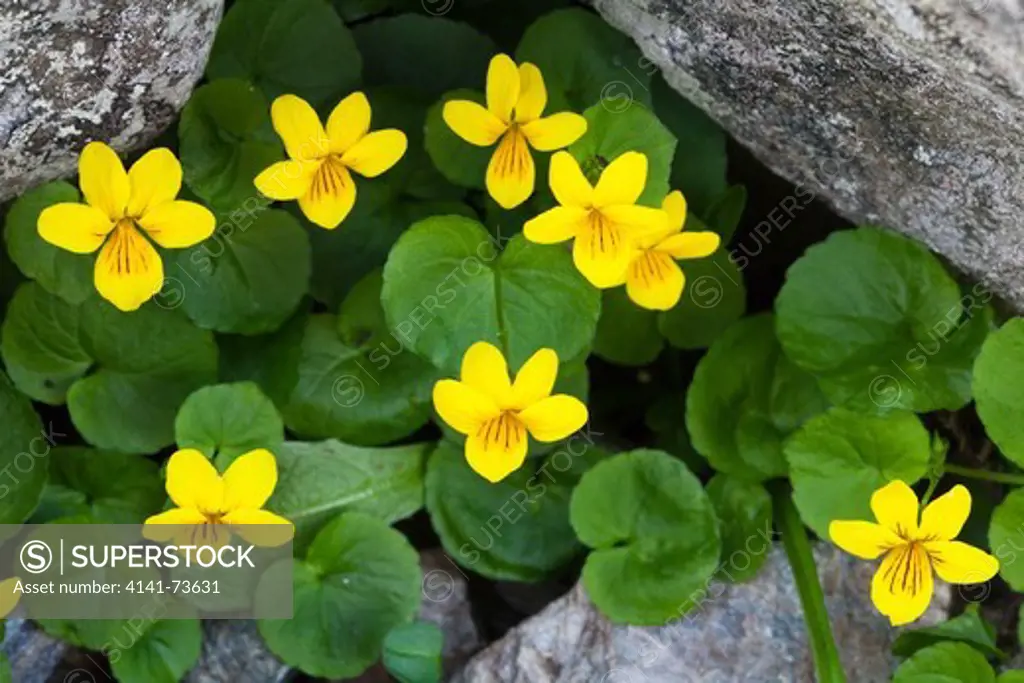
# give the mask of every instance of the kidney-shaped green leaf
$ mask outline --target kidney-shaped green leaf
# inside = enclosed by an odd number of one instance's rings
[[[1019,465],[1024,465],[1024,319],[1014,318],[986,339],[976,360],[973,371],[973,390],[978,414],[985,426],[986,432],[999,447],[1002,453]]]
[[[284,424],[273,402],[252,381],[204,387],[191,394],[183,403],[177,414],[175,422],[175,440],[179,448],[196,448],[210,458],[216,458],[221,470],[238,456],[252,450],[261,448],[273,451],[284,441]]]
[[[583,581],[588,594],[601,611],[614,622],[641,625],[662,625],[681,616],[694,607],[718,565],[721,549],[718,522],[710,500],[698,480],[681,461],[661,451],[637,450],[617,455],[598,464],[585,475],[573,493],[570,510],[571,523],[581,541],[593,549],[583,569]]]
[[[36,507],[48,477],[46,456],[50,453],[54,438],[52,425],[46,431],[28,400],[16,390],[4,373],[0,370],[0,412],[3,422],[3,428],[0,432],[0,468],[5,474],[0,484],[0,524],[19,524],[27,519]]]

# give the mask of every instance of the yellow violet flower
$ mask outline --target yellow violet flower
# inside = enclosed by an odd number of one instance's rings
[[[259,545],[278,545],[290,539],[292,534],[291,522],[262,508],[273,492],[277,482],[277,469],[275,457],[267,450],[259,449],[248,452],[235,459],[222,476],[199,450],[183,448],[172,455],[167,466],[166,490],[171,500],[177,507],[149,517],[145,522],[146,538],[162,541],[177,539],[179,545],[224,545],[233,531],[247,541]],[[270,525],[282,525],[279,532],[269,529]],[[165,531],[162,525],[172,525]]]
[[[99,294],[122,311],[134,311],[155,295],[163,287],[164,273],[161,257],[148,239],[165,248],[174,249],[192,246],[208,238],[215,229],[215,218],[208,209],[196,203],[176,199],[182,184],[182,168],[173,153],[165,148],[153,149],[141,157],[127,173],[114,150],[102,142],[91,142],[84,148],[79,158],[79,184],[86,203],[60,203],[43,209],[36,224],[41,238],[58,247],[79,254],[93,253],[102,246],[94,267],[94,283]]]
[[[493,483],[501,480],[522,466],[528,450],[528,433],[540,442],[553,442],[563,439],[581,428],[589,418],[587,408],[579,399],[566,395],[551,395],[557,375],[559,360],[553,349],[543,348],[526,361],[512,383],[504,356],[497,348],[487,342],[477,342],[468,349],[463,358],[459,380],[443,379],[434,384],[433,403],[440,417],[456,431],[467,436],[465,451],[469,465],[479,474]]]
[[[524,223],[524,235],[528,240],[541,244],[552,244],[574,239],[573,258],[577,269],[596,287],[609,288],[623,284],[634,252],[634,241],[642,233],[664,231],[669,221],[664,210],[635,205],[645,186],[647,174],[647,157],[632,150],[617,157],[602,172],[596,186],[591,186],[576,160],[567,152],[558,152],[552,156],[548,182],[559,205]]]
[[[711,231],[683,232],[687,210],[686,200],[679,190],[668,194],[661,205],[669,218],[664,229],[640,234],[635,241],[635,250],[626,276],[626,287],[629,298],[643,308],[655,310],[669,310],[677,304],[684,290],[685,275],[674,260],[701,258],[711,255],[720,245],[721,240],[719,235]]]
[[[389,129],[369,132],[372,112],[366,96],[361,92],[355,92],[344,99],[336,106],[328,118],[325,129],[314,109],[304,100],[294,95],[283,95],[275,99],[271,108],[273,126],[283,142],[289,159],[272,165],[255,177],[254,184],[262,194],[276,201],[297,200],[303,213],[311,222],[326,229],[334,229],[347,217],[356,200],[356,188],[351,172],[370,178],[377,177],[395,165],[407,150],[407,138],[401,130]]]
[[[997,558],[967,544],[953,540],[960,532],[970,513],[971,497],[967,487],[958,485],[925,507],[918,524],[919,502],[913,490],[904,482],[895,480],[876,491],[871,497],[871,508],[878,524],[865,521],[833,521],[829,528],[829,536],[840,548],[862,559],[873,560],[884,554],[884,558],[872,581],[871,596],[876,608],[896,626],[913,622],[925,612],[933,595],[933,570],[944,581],[954,584],[973,584],[988,581],[999,571]]]
[[[442,111],[444,121],[459,137],[476,146],[487,147],[499,142],[486,171],[486,186],[491,197],[505,209],[514,208],[530,197],[534,190],[536,171],[530,148],[546,152],[566,147],[577,140],[586,132],[587,122],[581,115],[564,111],[545,117],[541,116],[547,103],[547,94],[541,71],[534,65],[526,62],[518,66],[508,55],[500,54],[492,58],[488,69],[486,85],[486,107],[469,100],[453,100],[446,103]]]

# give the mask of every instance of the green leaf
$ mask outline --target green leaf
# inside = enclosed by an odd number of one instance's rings
[[[579,7],[555,11],[543,16],[527,29],[516,51],[516,62],[531,62],[539,67],[543,75],[551,104],[545,114],[567,108],[577,111],[599,104],[615,114],[627,112],[640,104],[650,105],[650,76],[657,70],[651,61],[643,57],[633,41],[610,26],[597,15]]]
[[[669,182],[672,161],[676,148],[676,139],[649,109],[636,103],[624,112],[613,112],[598,103],[582,113],[588,124],[586,133],[568,148],[568,152],[575,158],[592,183],[596,182],[602,170],[623,153],[634,151],[642,153],[647,157],[648,167],[645,188],[637,203],[651,206],[659,207],[670,189]]]
[[[295,312],[308,288],[311,271],[311,250],[306,232],[288,212],[269,209],[247,224],[221,226],[222,230],[196,246],[175,252],[175,267],[168,268],[164,289],[172,288],[186,315],[199,327],[227,333],[260,334],[275,331]]]
[[[998,649],[995,640],[994,630],[978,613],[977,606],[969,606],[965,613],[933,626],[905,630],[898,635],[892,646],[892,653],[899,657],[909,657],[919,650],[944,641],[961,642],[971,646],[987,657],[1004,658],[1005,654]]]
[[[807,419],[825,410],[828,404],[812,376],[799,369],[783,355],[775,335],[773,316],[765,314],[738,321],[718,338],[698,364],[687,397],[686,422],[695,448],[719,471],[751,482],[786,476],[787,467],[782,448],[783,440]]]
[[[761,484],[746,482],[725,474],[716,474],[707,485],[706,492],[714,508],[719,524],[719,530],[722,541],[721,572],[731,582],[743,582],[753,578],[767,559],[769,551],[772,547],[772,498]]]
[[[677,150],[672,163],[671,187],[682,191],[691,210],[701,215],[708,215],[712,207],[727,191],[727,169],[726,136],[721,127],[701,110],[672,89],[659,72],[652,79],[652,95],[654,110],[658,117],[678,141]],[[727,242],[735,227],[723,233],[723,242]],[[738,196],[732,195],[729,203],[734,206]]]
[[[1000,562],[1000,576],[1016,591],[1024,591],[1024,566],[1016,562],[1017,552],[1021,543],[1021,532],[1024,527],[1024,489],[1013,489],[995,509],[991,517],[988,535],[989,545]]]
[[[1024,319],[1013,318],[986,339],[974,364],[973,389],[977,411],[985,427],[986,432],[1006,457],[1019,465],[1024,465],[1024,386],[1020,381],[1024,374],[1024,361],[1021,354],[1024,350]]]
[[[374,20],[360,25],[353,29],[355,40],[364,61],[364,81],[366,86],[396,85],[413,89],[436,98],[446,91],[461,88],[484,88],[489,60],[499,51],[493,41],[469,25],[438,16],[428,17],[417,14],[404,14],[398,16]]]
[[[890,481],[898,479],[912,485],[926,473],[931,453],[929,434],[915,415],[905,411],[895,411],[883,416],[860,414],[841,408],[833,408],[808,421],[786,441],[784,451],[790,470],[794,501],[803,521],[823,538],[828,538],[829,523],[834,520],[874,520],[869,504],[871,495]]]
[[[659,329],[672,346],[683,349],[698,349],[708,347],[736,321],[742,317],[746,309],[746,290],[742,274],[725,250],[721,249],[709,258],[679,262],[687,280],[681,300],[673,309],[659,314]]]
[[[46,523],[57,519],[78,516],[86,516],[98,523],[119,524],[140,524],[149,516],[159,512],[164,500],[164,485],[156,462],[140,456],[75,446],[56,448],[51,452],[49,460],[49,483],[44,490],[40,504],[32,518],[32,523]]]
[[[60,203],[77,203],[81,200],[78,191],[65,181],[54,181],[26,192],[13,203],[8,211],[5,224],[5,240],[10,257],[19,270],[29,278],[36,281],[49,292],[71,303],[80,303],[94,291],[93,279],[95,256],[75,254],[45,242],[39,235],[37,227],[39,214],[49,206]]]
[[[718,523],[711,502],[698,480],[682,462],[661,451],[633,450],[613,457],[598,464],[585,475],[573,493],[570,511],[572,525],[581,541],[594,550],[587,559],[583,571],[583,582],[588,594],[600,610],[613,622],[640,625],[662,625],[681,616],[694,606],[718,565],[721,549]]]
[[[25,283],[16,290],[3,323],[0,353],[12,380],[18,388],[32,399],[53,405],[64,404],[69,387],[87,372],[93,362],[82,346],[80,339],[80,308],[48,292],[37,283]]]
[[[53,445],[52,425],[44,431],[42,423],[27,399],[17,391],[4,373],[0,370],[0,413],[3,417],[3,428],[0,432],[0,471],[4,475],[0,483],[0,524],[19,524],[26,520],[36,507],[48,477],[45,458]]]
[[[493,485],[472,470],[467,463],[462,448],[448,441],[441,441],[428,462],[426,480],[426,504],[432,524],[449,556],[464,567],[492,579],[533,582],[542,580],[567,563],[582,549],[569,524],[569,501],[575,477],[571,472],[578,459],[567,449],[554,454],[538,468],[536,459],[528,460],[524,467]],[[583,446],[580,456],[588,450]]]
[[[361,445],[377,445],[391,442],[412,434],[429,420],[431,393],[436,374],[429,364],[405,348],[399,327],[397,336],[386,324],[380,306],[381,276],[378,270],[359,283],[344,302],[339,316],[317,315],[310,318],[303,343],[298,382],[284,412],[285,421],[289,429],[301,435],[318,438],[337,438]],[[353,319],[368,323],[361,326],[349,325]]]
[[[480,90],[459,89],[443,93],[439,101],[428,110],[424,132],[424,145],[431,160],[441,174],[451,182],[462,187],[474,189],[485,189],[486,170],[496,147],[481,147],[473,145],[456,135],[443,119],[443,108],[445,103],[452,100],[468,100],[482,105],[486,102],[483,94]]]
[[[247,381],[255,382],[267,396],[271,398],[280,411],[284,408],[298,379],[298,369],[301,356],[301,345],[308,317],[306,311],[301,309],[275,332],[258,336],[224,335],[218,336],[220,381],[224,382]]]
[[[451,201],[422,201],[400,198],[373,209],[358,202],[341,230],[327,231],[317,227],[310,227],[309,232],[313,253],[312,295],[332,309],[336,309],[355,285],[364,277],[384,265],[394,244],[410,225],[434,215],[461,215],[471,218],[475,217],[475,212],[463,203]]]
[[[814,246],[788,270],[786,280],[776,301],[777,333],[787,356],[802,368],[817,376],[821,387],[833,403],[868,412],[902,409],[924,412],[940,409],[957,410],[970,400],[971,367],[991,324],[990,295],[961,297],[961,290],[933,255],[921,244],[878,228],[864,227],[832,234],[825,242]]]
[[[999,674],[996,680],[996,683],[1024,683],[1024,670],[1007,670]]]
[[[270,650],[284,661],[310,675],[329,678],[354,678],[380,657],[384,640],[393,628],[411,619],[418,609],[422,578],[417,554],[402,535],[377,519],[351,511],[338,517],[319,532],[304,559],[294,562],[294,618],[290,620],[259,620],[259,630]]]
[[[202,629],[198,619],[165,619],[150,623],[135,642],[128,648],[112,647],[108,654],[114,675],[120,683],[177,683],[197,663],[202,647]],[[119,634],[126,640],[131,637],[133,631]]]
[[[383,663],[388,672],[401,683],[440,683],[442,675],[442,661],[443,633],[437,625],[429,622],[419,621],[398,626],[389,633],[384,643]]]
[[[389,524],[411,516],[423,506],[425,459],[433,444],[417,444],[387,448],[363,448],[332,440],[316,443],[286,442],[276,450],[278,465],[278,483],[267,507],[295,523],[299,545],[316,533],[327,521],[342,512],[358,512],[376,517]]]
[[[226,231],[225,223],[233,225],[251,224],[253,218],[269,202],[256,191],[253,181],[258,174],[283,157],[281,145],[271,126],[269,105],[261,92],[245,81],[234,79],[223,79],[204,85],[195,90],[182,111],[178,127],[180,154],[185,184],[202,200],[220,210],[219,232]]]
[[[362,68],[362,59],[351,34],[332,7],[324,0],[239,0],[229,10],[220,24],[207,67],[207,77],[211,79],[233,77],[248,79],[271,98],[288,93],[298,95],[316,107],[322,104],[334,105],[340,98],[358,85]]]
[[[918,651],[898,667],[891,683],[996,683],[995,673],[983,655],[979,653],[968,645],[960,643],[940,643]]]
[[[274,452],[284,441],[284,424],[273,402],[252,381],[203,387],[191,394],[180,407],[174,424],[175,440],[179,448],[194,448],[200,450],[209,458],[217,457],[218,465],[225,467],[238,456],[256,449],[267,449]]]
[[[132,313],[122,313],[102,300],[92,299],[81,306],[81,346],[93,361],[94,371],[71,385],[66,397],[72,420],[86,441],[99,448],[138,453],[150,453],[174,442],[173,423],[179,407],[194,390],[216,380],[217,350],[211,334],[197,329],[181,316],[150,304]]]
[[[638,306],[629,299],[624,288],[604,290],[602,297],[601,315],[597,325],[593,351],[596,355],[610,362],[631,366],[642,366],[653,362],[661,352],[664,346],[664,341],[658,329],[656,312],[647,310]]]
[[[455,373],[468,346],[482,340],[506,347],[509,366],[517,370],[538,348],[551,347],[565,363],[585,353],[593,339],[600,308],[600,296],[573,267],[570,254],[560,247],[531,244],[519,235],[511,239],[499,255],[492,238],[480,224],[462,217],[438,216],[414,224],[397,242],[384,269],[384,284],[381,299],[389,325],[406,341],[408,346],[442,370]]]

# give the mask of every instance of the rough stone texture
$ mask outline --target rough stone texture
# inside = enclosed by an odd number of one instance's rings
[[[249,683],[280,683],[288,679],[293,670],[269,652],[257,630],[256,623],[250,620],[212,620],[203,622],[204,640],[199,662],[185,677],[186,683],[231,683],[237,681],[245,681]]]
[[[202,74],[223,8],[222,0],[5,0],[0,3],[0,202],[32,186],[74,172],[78,152],[89,140],[105,140],[122,152],[152,141],[172,120]]]
[[[466,577],[454,562],[447,557],[441,549],[422,551],[420,559],[423,572],[422,597],[419,619],[436,624],[444,633],[444,646],[442,657],[445,671],[450,674],[483,646],[483,640],[472,617]]]
[[[615,626],[602,617],[589,601],[580,585],[473,658],[453,680],[457,683],[814,683],[813,663],[797,592],[784,551],[775,547],[754,581],[739,585],[713,584],[708,591],[708,599],[695,611],[663,627]],[[834,634],[850,680],[859,683],[888,682],[894,662],[887,654],[895,632],[870,604],[869,587],[875,566],[844,554],[831,546],[821,545],[814,550]],[[951,591],[943,584],[919,625],[936,624],[946,618]]]
[[[22,618],[6,619],[3,649],[10,662],[13,682],[18,683],[48,683],[52,681],[62,681],[66,683],[86,683],[110,679],[104,668],[103,658],[86,652],[47,634],[30,621]]]
[[[840,213],[856,221],[880,222],[921,240],[1024,312],[1024,234],[1019,225],[1024,209],[1024,3],[1018,0],[678,0],[591,0],[605,18],[635,39],[647,57],[662,68],[669,83],[717,119],[727,130],[778,173],[822,196]]]

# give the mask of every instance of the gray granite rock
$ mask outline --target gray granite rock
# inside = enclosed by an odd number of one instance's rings
[[[635,627],[610,624],[590,602],[580,585],[473,658],[452,680],[456,683],[811,683],[815,680],[801,607],[788,562],[781,548],[773,549],[759,575],[749,583],[732,585],[714,583],[708,588],[708,597],[696,611],[662,627]],[[869,589],[874,565],[853,558],[826,544],[814,550],[834,634],[850,681],[861,683],[887,683],[894,663],[888,652],[895,632],[870,604]],[[920,625],[934,624],[947,618],[950,590],[942,584]]]
[[[49,683],[56,680],[65,683],[92,683],[109,679],[103,657],[94,653],[90,653],[51,636],[43,631],[31,621],[21,618],[6,619],[3,650],[9,659],[13,683]]]
[[[5,0],[0,3],[0,202],[44,181],[74,173],[78,152],[89,140],[105,140],[121,151],[136,148],[152,140],[171,122],[201,76],[223,8],[223,0]]]
[[[591,0],[598,11],[611,23],[633,37],[649,60],[662,68],[669,83],[709,113],[771,168],[802,187],[804,195],[820,195],[842,214],[856,221],[880,222],[923,241],[1020,310],[1024,310],[1024,245],[1019,226],[1024,204],[1024,5],[1020,0],[765,0],[738,2],[715,0]],[[778,221],[764,226],[767,233],[780,230]],[[797,207],[809,205],[798,196]]]
[[[199,661],[185,677],[186,683],[232,683],[236,681],[245,681],[249,683],[280,683],[288,679],[293,671],[290,667],[279,661],[266,647],[257,629],[255,622],[250,620],[211,620],[203,622],[204,640]]]

